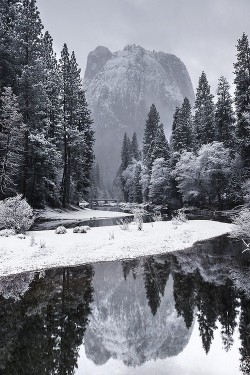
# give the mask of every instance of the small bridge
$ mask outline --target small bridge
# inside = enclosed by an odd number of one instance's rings
[[[114,207],[118,206],[118,200],[114,199],[93,199],[91,200],[90,201],[90,206],[100,206],[98,207],[105,206],[110,206]]]

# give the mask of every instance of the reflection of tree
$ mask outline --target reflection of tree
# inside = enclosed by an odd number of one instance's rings
[[[197,290],[196,303],[198,310],[197,317],[199,324],[199,329],[202,340],[203,347],[206,353],[209,353],[211,343],[214,336],[213,335],[214,330],[217,329],[216,322],[218,316],[216,310],[216,285],[201,281],[197,285]]]
[[[238,312],[239,302],[237,298],[237,293],[233,288],[231,282],[227,282],[227,285],[218,286],[216,296],[216,304],[218,319],[222,326],[221,334],[222,336],[223,345],[226,351],[230,350],[233,343],[233,336],[235,328],[237,325],[236,320]]]
[[[205,351],[207,354],[209,352],[215,329],[217,329],[216,322],[218,320],[222,327],[221,331],[224,348],[228,351],[231,347],[233,343],[233,334],[237,324],[236,320],[238,312],[239,302],[239,298],[238,294],[232,286],[231,282],[227,281],[225,285],[217,285],[210,283],[204,281],[198,272],[186,275],[179,272],[173,273],[175,306],[178,314],[184,317],[187,328],[191,327],[193,319],[194,309],[197,308],[197,316],[202,343]]]
[[[170,265],[165,261],[163,261],[159,258],[149,257],[144,260],[144,278],[146,293],[146,295],[152,314],[155,315],[159,306],[160,306],[161,298],[164,294],[166,283],[170,274]]]
[[[178,316],[183,316],[187,328],[191,327],[193,320],[194,311],[195,303],[195,288],[194,277],[191,275],[184,275],[180,273],[173,273],[174,285],[174,290],[175,306]]]
[[[15,303],[5,300],[0,300],[0,311],[5,310],[6,321],[11,322],[7,327],[1,319],[0,326],[0,337],[7,337],[7,351],[2,350],[3,344],[0,339],[0,352],[3,356],[0,360],[2,364],[2,370],[1,374],[6,375],[39,375],[43,374],[47,375],[56,374],[64,375],[72,374],[77,363],[78,349],[81,344],[88,321],[88,316],[90,312],[90,304],[92,300],[92,292],[91,282],[93,274],[91,265],[72,269],[64,269],[57,271],[47,271],[44,278],[36,277],[34,281],[30,284],[30,288],[21,300]],[[8,311],[4,306],[8,305]]]
[[[137,273],[137,269],[140,263],[140,259],[133,259],[129,260],[123,260],[121,261],[123,272],[124,279],[126,280],[131,271],[132,274],[134,279],[136,279]]]
[[[240,338],[242,342],[242,345],[240,349],[241,359],[241,370],[244,375],[249,375],[250,373],[250,303],[242,293],[241,298],[241,311],[239,329],[240,334]]]

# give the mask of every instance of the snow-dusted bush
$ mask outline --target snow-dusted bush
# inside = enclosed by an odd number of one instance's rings
[[[146,211],[142,209],[138,208],[136,208],[132,211],[134,216],[134,221],[135,221],[137,225],[137,229],[140,230],[142,230],[143,226],[143,217],[146,213]]]
[[[36,246],[35,238],[34,234],[32,234],[30,238],[30,245],[32,248],[35,244]]]
[[[184,223],[188,221],[186,220],[188,220],[184,210],[183,208],[175,211],[175,215],[173,217],[171,221],[174,226],[177,227],[177,225],[183,224]]]
[[[87,231],[89,231],[91,228],[88,226],[81,226]]]
[[[26,238],[24,234],[21,233],[17,235],[17,238],[21,239],[25,239]]]
[[[12,229],[5,229],[0,231],[0,236],[3,237],[9,237],[15,235],[15,231]]]
[[[115,238],[114,233],[114,231],[110,231],[109,234],[109,240],[113,240]]]
[[[0,202],[0,219],[6,229],[11,229],[15,231],[15,233],[25,233],[32,225],[34,220],[33,215],[33,211],[31,207],[26,200],[22,198],[22,195],[17,195],[17,196],[5,199],[5,200]]]
[[[41,249],[45,249],[46,247],[46,242],[44,240],[40,240],[39,248]]]
[[[73,233],[86,233],[87,231],[85,226],[78,226],[74,228],[73,229]]]
[[[65,227],[64,226],[60,226],[56,228],[55,233],[58,234],[63,234],[67,233],[67,231]]]
[[[235,215],[232,221],[233,225],[233,229],[230,235],[231,237],[241,239],[250,239],[250,209],[244,208],[238,213],[240,214]]]
[[[117,220],[117,223],[122,230],[127,230],[129,229],[129,225],[130,223],[128,219],[119,219],[121,220]]]

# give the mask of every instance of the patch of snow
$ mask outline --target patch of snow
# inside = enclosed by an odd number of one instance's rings
[[[138,231],[136,226],[129,226],[128,230],[121,230],[119,226],[105,227],[95,227],[90,230],[83,236],[78,236],[73,233],[73,229],[68,230],[64,236],[57,236],[53,230],[45,231],[28,232],[25,239],[21,241],[15,236],[6,238],[4,236],[0,241],[0,274],[1,276],[53,267],[70,266],[103,261],[110,261],[120,259],[130,259],[143,256],[160,254],[188,248],[192,246],[195,242],[205,240],[231,232],[231,224],[202,220],[192,220],[175,227],[171,222],[159,222],[143,224],[143,231]],[[34,237],[35,245],[31,246],[31,237]],[[47,244],[40,248],[39,243]],[[112,236],[109,235],[112,230]]]

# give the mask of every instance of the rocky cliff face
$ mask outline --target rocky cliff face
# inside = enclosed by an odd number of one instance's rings
[[[186,68],[182,61],[174,55],[161,52],[148,51],[139,46],[131,45],[124,48],[124,50],[112,53],[105,47],[98,47],[89,54],[85,74],[84,84],[88,101],[94,121],[94,128],[96,132],[96,144],[95,148],[97,160],[105,169],[106,175],[113,176],[120,163],[120,154],[122,139],[126,131],[130,137],[135,130],[140,141],[142,140],[146,117],[152,102],[156,105],[165,128],[166,136],[170,135],[172,123],[172,117],[176,106],[180,106],[185,96],[193,103],[194,95],[192,84]]]

